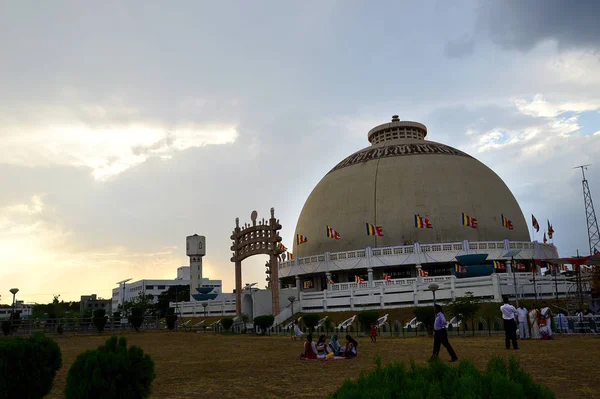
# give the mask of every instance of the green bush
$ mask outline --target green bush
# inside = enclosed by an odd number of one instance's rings
[[[13,337],[0,340],[0,399],[16,398],[25,399],[35,399],[42,398],[50,392],[55,375],[62,365],[62,356],[59,346],[51,339],[41,334],[35,334],[27,338]]]
[[[175,313],[175,309],[173,308],[169,308],[165,317],[166,323],[169,330],[173,330],[175,327],[178,317]]]
[[[102,333],[107,322],[107,318],[105,309],[95,309],[93,313],[93,323],[97,329],[99,333]]]
[[[518,360],[511,356],[507,365],[504,359],[494,355],[489,361],[486,371],[481,373],[470,361],[462,360],[457,367],[448,366],[438,359],[431,361],[426,365],[417,365],[411,360],[409,368],[401,363],[392,362],[382,368],[380,358],[375,358],[376,368],[368,374],[363,374],[355,381],[348,380],[328,398],[342,398],[346,399],[363,398],[437,398],[442,399],[483,398],[546,399],[554,399],[555,395],[547,388],[534,383],[530,375],[521,369]]]
[[[261,330],[262,335],[264,335],[269,328],[273,325],[274,321],[274,316],[272,315],[263,315],[261,316],[257,316],[254,320],[254,324],[260,328]]]
[[[307,313],[302,316],[302,320],[307,328],[309,328],[310,333],[313,333],[315,327],[318,323],[320,319],[320,318],[319,314],[313,313]]]
[[[11,322],[8,320],[4,320],[3,322],[2,320],[1,327],[3,332],[5,336],[9,336],[11,333]]]
[[[56,332],[60,335],[62,335],[64,332],[64,328],[62,324],[59,324],[57,327]]]
[[[230,329],[234,322],[232,318],[224,318],[221,320],[221,324],[225,330],[226,331],[228,331]]]
[[[129,323],[133,326],[136,332],[139,332],[140,326],[142,325],[143,321],[143,315],[144,311],[142,308],[138,307],[134,307],[133,309],[132,307],[132,315],[128,317],[128,319]]]
[[[379,318],[379,313],[376,311],[363,311],[359,313],[358,314],[358,319],[364,329],[368,331],[369,328],[371,323],[376,323]]]
[[[430,306],[425,306],[423,307],[419,307],[415,308],[414,313],[418,321],[420,321],[425,327],[429,335],[433,335],[433,329],[435,318],[434,309]]]
[[[122,337],[118,338],[114,336],[107,340],[105,344],[93,350],[87,350],[78,356],[68,372],[66,386],[64,394],[66,399],[135,398],[146,398],[150,395],[152,382],[155,378],[154,363],[148,354],[144,354],[142,349],[136,346],[127,347],[126,339]]]

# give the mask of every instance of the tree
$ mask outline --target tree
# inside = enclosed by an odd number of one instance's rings
[[[169,330],[173,330],[175,327],[176,322],[178,318],[178,317],[175,313],[175,309],[173,308],[169,308],[165,317],[166,323]]]
[[[448,309],[450,314],[457,318],[457,320],[462,321],[467,320],[471,320],[472,328],[474,329],[473,319],[475,315],[481,307],[481,303],[478,299],[474,297],[472,292],[466,292],[464,297],[457,297],[445,307],[449,308]]]
[[[136,332],[140,332],[140,326],[142,325],[143,321],[143,309],[140,307],[135,307],[131,309],[132,315],[128,317],[128,319],[129,323],[133,326]]]
[[[313,313],[309,313],[302,316],[302,319],[307,328],[309,328],[310,333],[312,334],[314,330],[320,319],[320,318],[319,314]]]
[[[429,336],[433,334],[433,329],[435,317],[433,308],[429,306],[424,306],[415,308],[414,313],[418,321],[422,323],[425,327]]]
[[[169,304],[172,302],[183,302],[181,301],[190,302],[190,285],[177,285],[175,286],[171,286],[165,291],[161,292],[158,296],[158,302],[154,305],[156,312],[160,318],[165,317],[169,308]]]
[[[242,328],[243,333],[246,333],[247,328],[246,328],[249,317],[245,313],[241,313],[240,316],[240,318],[243,324],[243,330]]]
[[[272,315],[263,315],[261,316],[257,316],[254,320],[254,324],[260,328],[261,330],[261,335],[265,335],[266,331],[273,325],[274,321],[274,316]]]
[[[99,333],[102,333],[107,322],[107,318],[105,309],[95,309],[93,313],[93,323],[96,327]]]
[[[376,323],[379,318],[379,313],[376,311],[363,311],[358,314],[358,319],[361,324],[366,331],[368,331],[369,327],[370,327],[371,323]]]
[[[226,331],[228,331],[230,329],[234,322],[232,318],[224,318],[221,320],[221,324],[225,330]]]

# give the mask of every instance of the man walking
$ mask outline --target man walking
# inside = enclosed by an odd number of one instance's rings
[[[519,327],[520,339],[529,339],[528,316],[528,312],[524,305],[522,303],[517,310]]]
[[[454,362],[458,360],[458,358],[448,340],[448,337],[446,329],[446,320],[442,310],[441,305],[434,305],[434,310],[436,315],[434,325],[434,345],[432,359],[438,357],[441,345],[443,345],[447,350],[451,358],[450,362]]]
[[[516,308],[509,303],[508,297],[504,297],[504,304],[500,308],[502,315],[504,323],[505,335],[505,341],[506,349],[510,349],[510,343],[512,340],[513,349],[518,350],[516,331],[516,327],[515,317],[517,314]]]

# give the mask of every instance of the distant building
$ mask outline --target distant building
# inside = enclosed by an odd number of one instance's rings
[[[19,313],[21,318],[26,318],[32,316],[33,306],[35,306],[30,304],[26,304],[22,301],[18,300],[15,303],[15,310],[14,308],[15,313]],[[12,306],[8,307],[0,307],[0,320],[4,320],[9,319],[11,315],[13,310]]]
[[[96,294],[92,294],[90,295],[82,295],[80,301],[80,315],[84,316],[83,315],[87,313],[90,313],[97,309],[105,309],[107,315],[111,315],[112,305],[112,299],[106,299],[98,298]]]
[[[178,268],[177,269],[177,276],[176,280],[184,280],[189,282],[190,278],[190,266],[182,266]]]

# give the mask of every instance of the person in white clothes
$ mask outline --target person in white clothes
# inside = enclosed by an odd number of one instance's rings
[[[552,335],[552,330],[551,326],[552,316],[552,312],[550,308],[548,306],[546,302],[544,302],[542,308],[540,312],[541,313],[541,317],[546,320],[546,325],[549,339]]]
[[[506,349],[510,349],[510,344],[512,340],[513,349],[517,350],[518,348],[516,331],[517,327],[515,319],[515,316],[517,316],[517,311],[515,307],[509,303],[508,297],[504,297],[504,304],[500,308],[502,315],[504,323],[505,335],[505,341]]]
[[[518,323],[519,327],[520,339],[529,339],[529,329],[527,317],[528,317],[528,312],[526,308],[522,303],[517,310]]]

